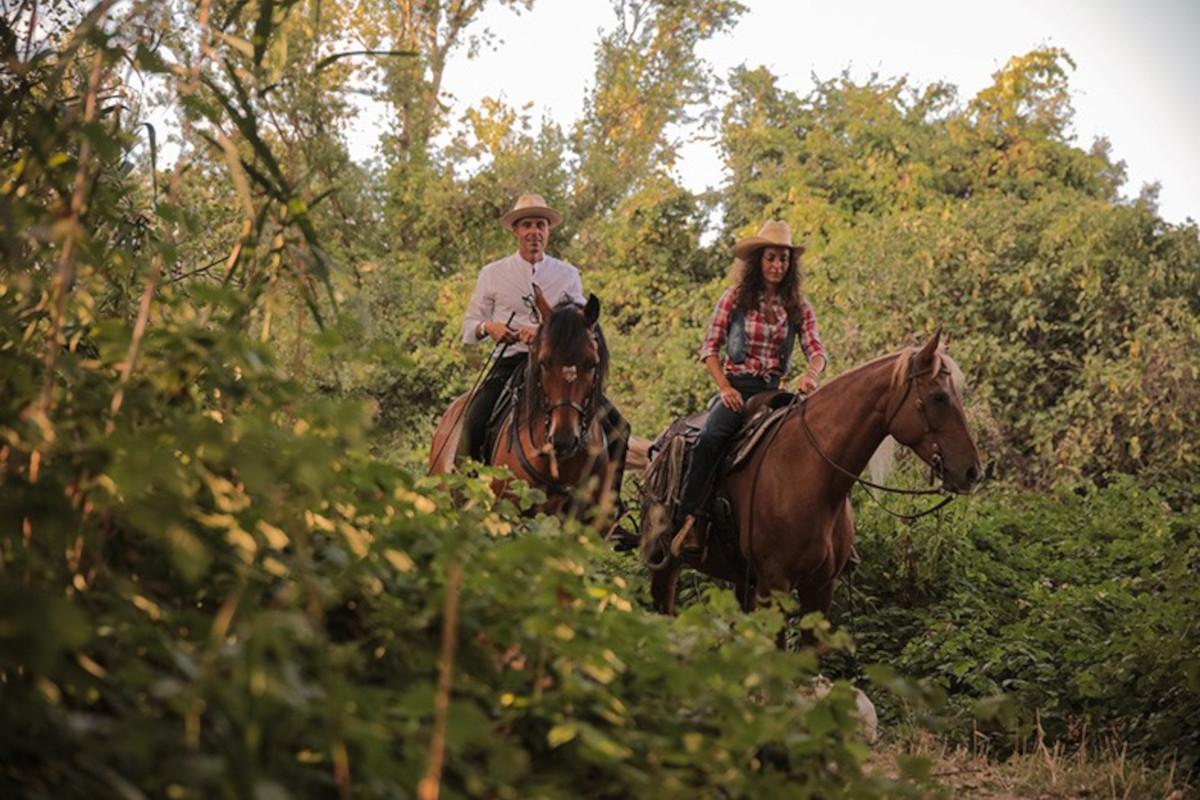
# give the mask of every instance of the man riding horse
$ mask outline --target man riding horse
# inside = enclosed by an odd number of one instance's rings
[[[541,195],[521,194],[510,211],[501,217],[500,222],[517,239],[517,252],[484,266],[480,272],[462,324],[462,337],[465,344],[486,342],[493,347],[494,360],[487,376],[477,389],[468,406],[456,460],[469,457],[481,462],[487,461],[488,423],[498,400],[512,376],[525,368],[529,357],[529,345],[534,339],[542,322],[533,288],[536,283],[551,307],[567,299],[583,307],[585,303],[580,275],[576,267],[547,254],[545,250],[552,229],[561,223],[563,215],[548,206]],[[613,483],[614,494],[619,497],[622,474],[630,427],[617,408],[606,397],[600,421],[607,441],[608,460],[617,467]]]

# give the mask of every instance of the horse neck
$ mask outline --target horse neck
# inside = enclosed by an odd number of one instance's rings
[[[878,359],[837,377],[806,401],[801,426],[806,425],[824,456],[853,475],[859,475],[886,436],[886,413],[893,386],[893,375],[899,354]],[[853,479],[839,473],[834,476],[835,482],[849,484]],[[797,434],[804,439],[804,446],[809,448],[808,436],[801,428]]]

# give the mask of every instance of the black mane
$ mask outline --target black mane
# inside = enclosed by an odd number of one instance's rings
[[[582,306],[566,298],[555,306],[548,320],[543,321],[536,338],[531,344],[524,385],[522,389],[523,400],[522,405],[526,424],[532,425],[539,410],[540,378],[537,354],[545,342],[556,356],[558,362],[580,364],[593,336],[593,332],[586,323]],[[609,352],[598,322],[594,334],[598,351],[598,366],[590,406],[593,411],[599,407],[609,368]]]

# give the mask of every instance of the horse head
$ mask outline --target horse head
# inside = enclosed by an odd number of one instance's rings
[[[923,347],[910,351],[907,359],[901,357],[894,376],[885,419],[887,431],[896,440],[916,452],[940,478],[945,489],[960,493],[970,493],[979,484],[983,473],[979,454],[968,427],[959,386],[960,370],[947,353],[939,332]]]
[[[528,424],[532,427],[538,416],[544,415],[546,454],[561,460],[574,456],[585,444],[602,394],[608,356],[597,323],[600,311],[600,301],[592,294],[583,308],[566,299],[552,309],[540,289],[535,286],[535,299],[542,322],[531,349],[527,379],[526,409]]]

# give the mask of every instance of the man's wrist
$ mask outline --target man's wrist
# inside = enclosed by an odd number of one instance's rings
[[[482,321],[476,324],[475,331],[475,337],[477,340],[481,340],[486,337],[487,333],[486,328],[486,322]]]

